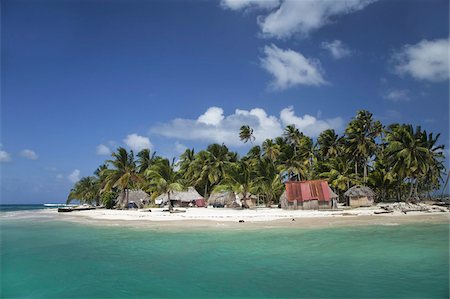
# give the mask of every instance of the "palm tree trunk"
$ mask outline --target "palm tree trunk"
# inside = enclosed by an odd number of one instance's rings
[[[409,195],[406,201],[409,202],[410,198],[412,197],[414,185],[412,181],[412,178],[410,181],[410,190]]]
[[[368,171],[367,170],[368,164],[367,159],[365,159],[364,164],[364,168],[363,181],[364,185],[366,184],[367,174]]]
[[[173,208],[170,197],[170,192],[171,191],[167,192],[168,198],[168,203],[170,213],[172,210],[173,212]]]

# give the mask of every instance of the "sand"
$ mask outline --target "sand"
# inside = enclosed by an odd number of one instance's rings
[[[441,211],[425,212],[416,211],[405,213],[398,211],[388,214],[375,215],[374,211],[381,211],[379,207],[360,208],[344,210],[330,211],[304,210],[285,210],[273,208],[261,208],[249,210],[239,210],[223,208],[182,208],[186,213],[173,213],[165,212],[159,208],[152,208],[150,212],[146,210],[110,210],[102,209],[82,211],[76,211],[68,213],[59,213],[55,210],[45,210],[40,213],[50,214],[58,219],[90,224],[98,224],[112,226],[120,225],[154,227],[221,227],[240,228],[247,227],[251,228],[268,227],[307,227],[305,228],[363,225],[396,225],[410,223],[450,223],[450,213]]]

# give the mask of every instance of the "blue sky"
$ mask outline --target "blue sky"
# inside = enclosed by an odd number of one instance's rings
[[[256,142],[278,135],[286,124],[292,123],[314,138],[325,128],[334,128],[341,133],[358,109],[368,109],[385,124],[397,122],[421,125],[427,130],[442,133],[441,141],[449,147],[448,1],[389,1],[353,0],[339,1],[228,0],[218,1],[2,1],[1,106],[1,199],[3,203],[63,202],[76,178],[89,175],[118,145],[137,150],[146,146],[168,157],[176,156],[187,147],[203,148],[211,142],[224,142],[243,154],[249,148],[238,140],[238,127],[249,123],[255,130]]]

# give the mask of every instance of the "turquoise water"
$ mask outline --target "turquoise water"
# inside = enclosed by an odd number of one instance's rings
[[[168,230],[91,226],[47,219],[33,219],[8,217],[1,219],[1,298],[139,298],[162,297],[278,297],[312,298],[449,298],[449,227],[444,224],[410,225],[322,229],[296,229],[226,230],[212,229],[191,231],[187,229]]]

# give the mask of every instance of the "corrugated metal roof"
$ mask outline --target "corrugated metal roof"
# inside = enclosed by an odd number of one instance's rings
[[[286,192],[287,200],[291,202],[296,200],[300,202],[312,200],[326,201],[330,201],[331,197],[330,190],[327,181],[321,180],[313,180],[311,181],[292,181],[286,182]]]

